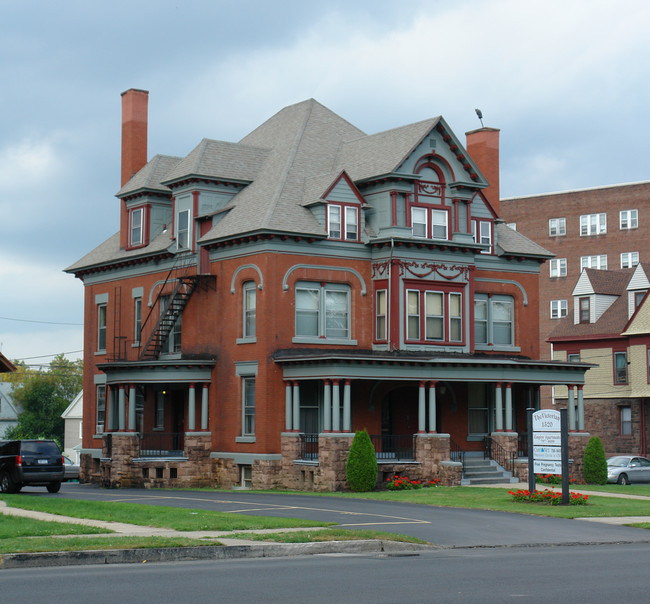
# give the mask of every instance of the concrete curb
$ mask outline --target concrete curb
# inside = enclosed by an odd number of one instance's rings
[[[205,546],[170,548],[119,549],[111,550],[88,550],[72,552],[17,553],[0,555],[0,569],[65,566],[76,565],[124,564],[204,560],[217,560],[314,555],[329,555],[388,554],[415,554],[424,550],[440,549],[434,546],[381,540],[338,541],[292,544],[269,543],[245,545],[223,546]]]

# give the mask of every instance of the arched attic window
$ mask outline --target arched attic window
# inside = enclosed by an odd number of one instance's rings
[[[451,215],[450,208],[445,203],[446,183],[447,179],[445,173],[449,171],[446,166],[441,165],[439,160],[430,156],[425,156],[416,163],[414,172],[421,178],[415,182],[414,200],[410,205],[409,218],[414,237],[448,240],[451,226]]]

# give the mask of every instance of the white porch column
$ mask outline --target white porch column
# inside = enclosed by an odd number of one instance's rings
[[[576,427],[575,406],[574,389],[574,385],[568,385],[568,427],[569,431],[575,431]]]
[[[436,399],[436,386],[437,382],[433,381],[434,382],[429,382],[429,433],[436,433],[437,418]]]
[[[420,381],[418,389],[418,433],[424,433],[426,429],[426,406],[425,385],[425,381]]]
[[[292,420],[293,431],[300,431],[300,401],[299,382],[295,381],[293,384],[293,422]]]
[[[509,432],[513,431],[513,424],[512,391],[512,386],[511,382],[506,384],[505,401],[505,430]]]
[[[292,386],[291,382],[287,381],[285,383],[285,431],[291,431],[293,427],[292,414],[293,416],[292,395]]]
[[[195,418],[196,414],[196,391],[194,383],[190,383],[189,387],[188,398],[188,431],[195,431],[196,427],[196,422]]]
[[[120,383],[119,387],[118,402],[118,413],[119,423],[118,427],[119,431],[124,431],[126,426],[125,407],[125,396],[124,385]]]
[[[136,392],[134,384],[129,384],[128,422],[128,431],[135,431],[136,415]]]
[[[324,415],[323,428],[324,432],[331,432],[332,428],[332,402],[331,381],[327,379],[324,382]]]
[[[578,431],[584,432],[585,428],[584,419],[584,406],[583,389],[583,385],[577,385],[577,427]]]
[[[502,391],[501,383],[497,383],[495,390],[495,406],[496,420],[495,431],[503,431],[503,414]]]
[[[340,393],[339,380],[333,380],[332,393],[332,430],[335,432],[340,432]]]
[[[201,428],[204,432],[208,430],[208,421],[209,393],[208,384],[204,383],[202,387],[201,413]]]
[[[350,380],[344,380],[343,399],[343,432],[351,432],[351,384]]]

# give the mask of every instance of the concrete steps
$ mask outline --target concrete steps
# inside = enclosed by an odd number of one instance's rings
[[[513,483],[518,482],[518,480],[512,476],[511,472],[505,470],[493,460],[476,457],[465,457],[461,482],[462,486]]]

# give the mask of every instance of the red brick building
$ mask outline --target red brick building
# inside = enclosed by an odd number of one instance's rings
[[[123,94],[123,133],[120,231],[66,270],[85,282],[85,314],[83,479],[111,485],[230,485],[332,489],[345,488],[345,460],[354,430],[367,428],[375,444],[382,477],[397,471],[454,484],[460,480],[462,452],[482,451],[487,437],[516,457],[526,408],[537,404],[539,385],[582,385],[588,364],[538,361],[538,274],[550,253],[499,220],[498,184],[489,185],[483,174],[498,174],[498,130],[482,129],[468,134],[469,155],[441,116],[369,136],[312,99],[283,109],[237,143],[205,139],[186,157],[155,156],[147,161],[147,92],[132,89]]]

